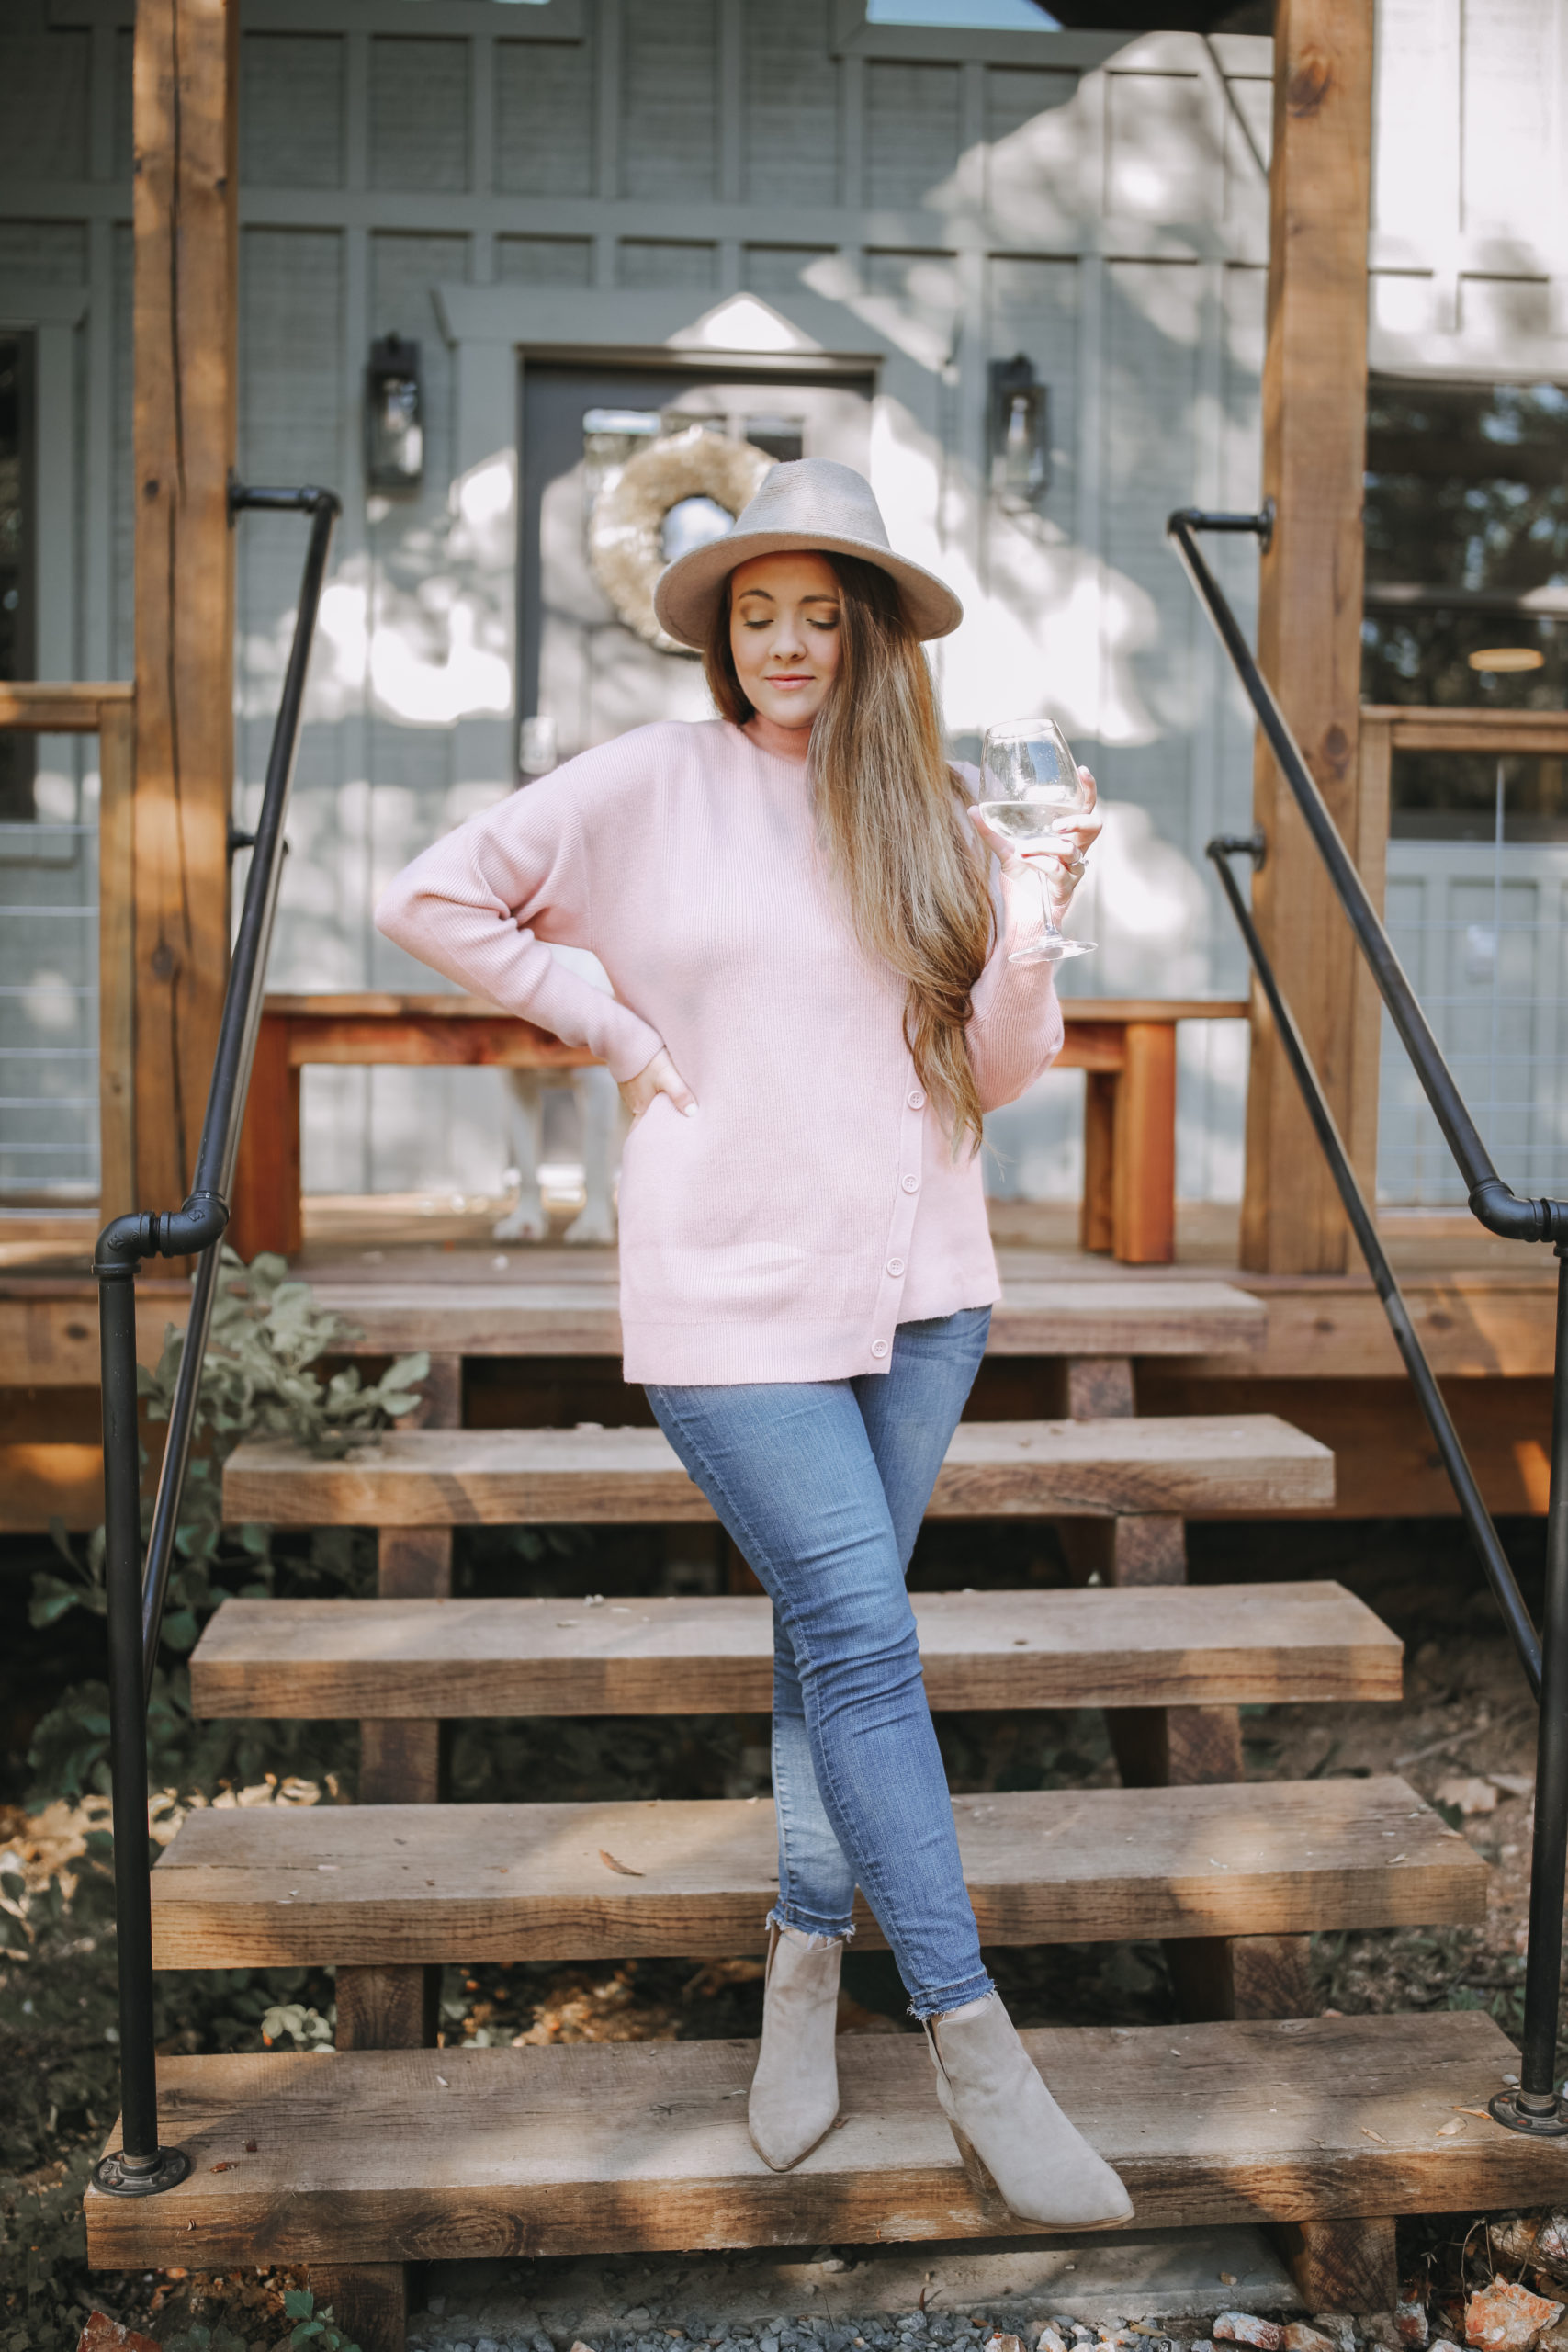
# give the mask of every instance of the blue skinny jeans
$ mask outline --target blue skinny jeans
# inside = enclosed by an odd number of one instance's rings
[[[656,1419],[770,1595],[775,1617],[773,1770],[778,1838],[779,1898],[772,1921],[832,1938],[849,1935],[857,1883],[888,1940],[917,2018],[940,2016],[991,1991],[962,1872],[950,1793],[929,1709],[905,1574],[925,1508],[986,1347],[989,1307],[897,1327],[888,1373],[830,1382],[647,1388]]]

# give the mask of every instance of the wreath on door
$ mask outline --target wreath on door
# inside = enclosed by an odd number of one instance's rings
[[[710,501],[733,520],[750,502],[775,461],[754,445],[725,437],[699,424],[655,441],[635,454],[595,498],[588,525],[589,553],[594,573],[619,616],[647,642],[661,651],[688,654],[693,650],[666,635],[656,618],[653,601],[656,583],[669,559],[664,536],[668,516],[688,500]]]

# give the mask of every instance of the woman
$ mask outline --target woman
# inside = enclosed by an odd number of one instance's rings
[[[983,1111],[1016,1098],[1058,1053],[1063,1031],[1048,964],[1008,962],[1039,930],[1038,896],[1019,856],[980,825],[968,786],[946,763],[922,639],[952,631],[963,609],[940,580],[892,552],[870,486],[844,466],[812,459],[776,467],[727,537],[679,559],[660,577],[656,609],[668,634],[703,652],[718,721],[648,726],[582,755],[446,836],[391,885],[376,914],[381,930],[442,973],[606,1060],[633,1114],[619,1204],[625,1368],[774,1602],[773,1766],[780,1873],[749,2127],[760,2156],[784,2170],[817,2145],[839,2115],[834,2038],[840,1962],[858,1883],[880,1922],[928,2037],[941,2101],[977,2193],[993,2186],[1017,2218],[1075,2227],[1118,2224],[1132,2213],[1122,2185],[1055,2106],[984,1970],[903,1577],[924,1509],[981,1357],[998,1287],[977,1157]],[[1043,867],[1060,913],[1100,822],[1091,805]],[[609,999],[556,963],[546,942],[592,948],[616,990]]]

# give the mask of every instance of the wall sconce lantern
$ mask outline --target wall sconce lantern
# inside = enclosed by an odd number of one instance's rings
[[[392,334],[373,343],[366,381],[366,463],[367,486],[376,492],[407,492],[419,489],[423,472],[423,402],[419,343]]]
[[[1032,362],[1021,352],[1010,359],[992,361],[989,366],[989,409],[988,426],[992,487],[1003,506],[1014,510],[1035,507],[1050,487],[1049,389],[1038,380]]]

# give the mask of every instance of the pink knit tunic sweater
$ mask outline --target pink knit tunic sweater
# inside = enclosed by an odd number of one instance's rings
[[[385,934],[453,980],[603,1058],[619,1081],[641,1071],[662,1044],[698,1101],[698,1114],[685,1117],[661,1094],[634,1125],[625,1148],[618,1214],[626,1378],[671,1385],[832,1380],[887,1370],[896,1325],[991,1303],[999,1295],[977,1155],[953,1156],[919,1081],[903,1033],[904,986],[863,954],[818,852],[804,764],[763,751],[739,729],[716,722],[651,724],[583,754],[453,831],[417,858],[384,892],[375,917]],[[999,938],[974,991],[969,1043],[982,1102],[988,1109],[1015,1099],[1055,1058],[1064,1035],[1049,964],[1009,965],[1008,951],[1034,934],[1038,911],[993,868]],[[610,977],[613,1000],[552,958],[547,942],[592,949]]]

